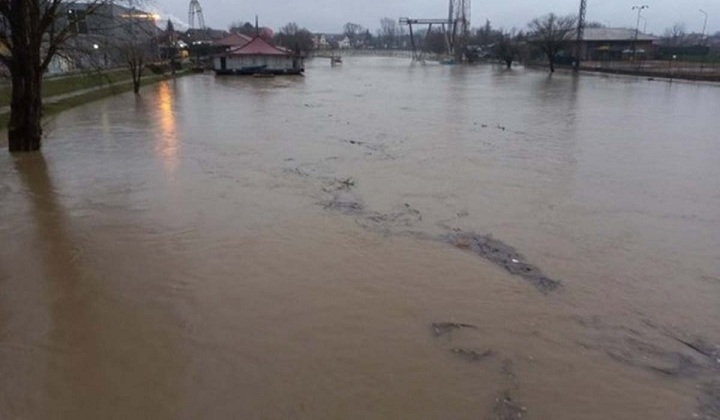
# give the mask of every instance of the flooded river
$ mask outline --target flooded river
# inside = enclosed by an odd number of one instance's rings
[[[484,66],[411,65],[407,59],[347,58],[341,67],[316,58],[302,78],[252,79],[196,75],[145,87],[140,97],[124,94],[75,108],[47,121],[43,155],[0,156],[0,419],[342,419],[720,419],[720,88],[715,86],[568,74]]]

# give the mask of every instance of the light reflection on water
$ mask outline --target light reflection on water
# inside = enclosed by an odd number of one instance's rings
[[[168,171],[173,172],[177,166],[178,148],[178,140],[176,130],[176,126],[174,104],[174,94],[170,86],[170,82],[160,82],[157,88],[158,114],[160,122],[159,141],[156,150],[166,164]]]

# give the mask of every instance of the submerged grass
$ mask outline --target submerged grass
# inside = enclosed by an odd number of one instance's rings
[[[120,82],[130,80],[131,76],[129,71],[124,68],[104,71],[96,71],[79,73],[65,76],[59,76],[47,78],[43,81],[42,94],[43,98],[66,94],[76,91],[109,85]],[[0,85],[0,107],[9,105],[11,97],[11,86],[8,82],[7,84]]]
[[[46,117],[83,104],[132,90],[132,83],[129,72],[126,68],[100,74],[96,73],[91,75],[69,76],[61,80],[49,79],[43,84],[43,98],[49,99],[55,96],[67,94],[77,91],[93,89],[76,95],[70,95],[63,99],[48,101],[43,105],[43,116]],[[147,76],[142,80],[143,86],[173,78],[168,74]],[[9,105],[3,101],[7,98],[9,102],[9,86],[1,86],[0,91],[0,107]],[[9,112],[0,112],[0,129],[7,128],[10,116]],[[177,72],[175,76],[179,77],[192,73],[187,70]],[[88,80],[82,82],[83,77]]]

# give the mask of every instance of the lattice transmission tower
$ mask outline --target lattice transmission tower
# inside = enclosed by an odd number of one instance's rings
[[[470,33],[471,0],[449,0],[449,22],[451,22],[451,49],[457,58],[462,58],[468,44]]]
[[[439,25],[445,38],[448,56],[458,61],[462,61],[467,47],[470,34],[470,20],[471,0],[449,0],[449,8],[447,18],[437,18],[421,19],[402,17],[399,20],[400,25],[408,25],[413,53],[413,60],[422,60],[424,52],[424,43],[422,37],[418,40],[413,30],[413,25],[428,25],[424,37],[432,32],[433,25]]]
[[[581,46],[583,39],[585,26],[586,8],[586,0],[581,0],[580,5],[577,23],[576,39],[575,48],[575,54],[574,71],[579,71],[580,66],[581,54]]]
[[[188,22],[191,29],[196,29],[195,22],[197,17],[198,29],[206,29],[202,9],[200,5],[199,0],[190,0],[189,7],[188,18]]]

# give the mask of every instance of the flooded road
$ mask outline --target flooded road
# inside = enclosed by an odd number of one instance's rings
[[[318,59],[310,63],[305,78],[250,79],[195,75],[145,88],[141,96],[121,95],[67,111],[48,121],[43,155],[0,156],[0,419],[384,418],[443,419],[719,419],[720,415],[720,124],[720,87],[584,75],[580,77],[519,69],[410,65],[407,59],[349,58],[338,68]]]

